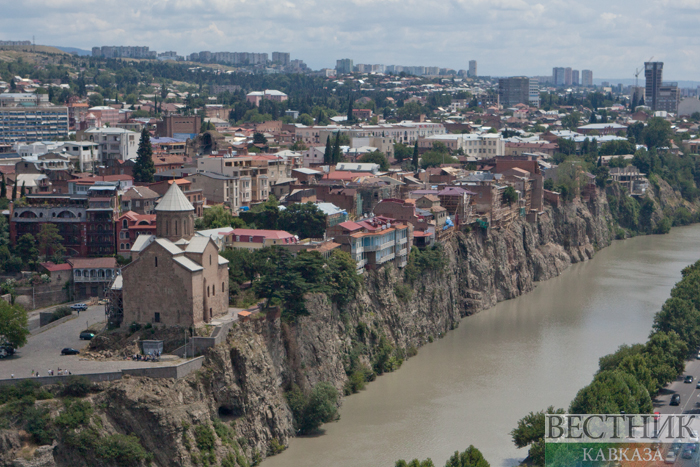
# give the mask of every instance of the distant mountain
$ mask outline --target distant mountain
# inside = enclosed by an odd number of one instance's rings
[[[87,50],[71,47],[65,47],[55,46],[55,48],[56,48],[63,51],[67,53],[75,54],[81,56],[87,56],[92,55],[92,52]]]

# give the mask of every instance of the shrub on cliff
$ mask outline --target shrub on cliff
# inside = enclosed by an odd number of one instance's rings
[[[440,242],[428,248],[422,250],[412,246],[409,256],[408,263],[404,270],[405,278],[407,282],[413,283],[422,275],[428,272],[440,272],[447,266],[448,262],[447,258],[444,252],[444,248]]]
[[[295,386],[290,391],[286,393],[286,397],[294,418],[295,426],[300,434],[306,434],[315,431],[323,424],[338,419],[337,406],[339,395],[338,391],[330,383],[324,382],[320,382],[314,388],[307,396],[299,387]]]

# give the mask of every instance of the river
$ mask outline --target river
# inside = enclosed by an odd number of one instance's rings
[[[363,391],[344,400],[339,421],[325,425],[323,435],[293,439],[285,452],[264,462],[262,467],[358,467],[363,466],[392,467],[397,459],[430,458],[440,467],[455,450],[463,450],[471,444],[479,448],[493,467],[513,467],[527,455],[527,450],[515,448],[509,434],[523,416],[551,405],[566,408],[578,390],[590,382],[600,357],[614,351],[619,345],[643,342],[648,338],[654,315],[668,297],[672,287],[681,277],[681,269],[700,258],[700,225],[674,229],[666,236],[649,236],[620,241],[598,252],[593,260],[572,266],[559,277],[538,284],[534,291],[462,320],[458,329],[423,347],[397,371],[380,377]]]

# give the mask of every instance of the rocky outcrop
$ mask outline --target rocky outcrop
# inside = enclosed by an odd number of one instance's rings
[[[613,223],[604,194],[587,203],[579,201],[548,209],[534,225],[521,218],[502,231],[459,233],[444,246],[445,266],[437,270],[424,269],[412,283],[406,281],[404,271],[389,266],[367,273],[362,289],[353,301],[340,309],[322,295],[305,296],[310,315],[293,324],[263,318],[238,325],[231,330],[227,342],[209,350],[203,368],[185,379],[176,381],[127,378],[103,385],[100,393],[90,396],[98,419],[89,423],[100,425],[101,434],[135,433],[158,466],[181,466],[202,465],[202,458],[233,459],[233,465],[241,465],[267,455],[271,445],[285,444],[294,433],[292,417],[283,393],[294,384],[306,390],[325,380],[341,390],[347,380],[346,369],[350,352],[362,345],[361,360],[370,364],[375,346],[384,337],[402,357],[458,325],[463,317],[489,308],[500,301],[516,297],[532,290],[537,282],[557,276],[571,264],[592,258],[596,250],[611,244]],[[60,441],[53,454],[55,466],[108,465],[90,453],[79,452]],[[218,428],[213,451],[203,453],[197,446],[195,428],[198,424]],[[221,421],[233,431],[221,436]],[[12,440],[6,442],[12,451]]]

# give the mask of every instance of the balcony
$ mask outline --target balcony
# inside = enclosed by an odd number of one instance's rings
[[[390,253],[390,254],[385,255],[380,258],[376,261],[376,264],[383,264],[389,261],[390,261],[394,260],[396,256],[394,253]]]

